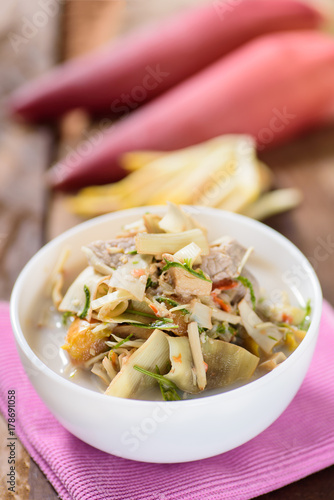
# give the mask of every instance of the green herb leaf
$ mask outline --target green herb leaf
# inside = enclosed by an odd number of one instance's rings
[[[172,329],[176,329],[179,328],[179,325],[175,324],[168,318],[161,318],[161,319],[154,322],[150,324],[145,324],[128,322],[124,323],[130,326],[141,328],[152,329],[157,329],[155,328],[162,329],[166,329],[166,328],[168,324],[168,330]],[[168,320],[169,321],[164,321],[164,319]]]
[[[168,325],[168,328],[178,328],[178,325],[173,324],[173,320],[172,320],[169,318],[160,318],[162,319],[158,320],[151,324],[151,327],[156,328],[162,328],[167,325]]]
[[[312,311],[310,299],[309,299],[306,304],[305,309],[305,315],[301,324],[297,327],[302,330],[307,331],[310,325],[311,321],[311,311]]]
[[[128,255],[136,255],[138,253],[137,250],[133,250],[126,253]]]
[[[152,328],[151,324],[137,323],[129,321],[128,321],[123,325],[134,326],[132,327],[143,328],[150,329]]]
[[[162,296],[155,298],[155,300],[160,303],[165,302],[165,303],[170,305],[173,307],[178,307],[180,304],[172,299],[165,297]],[[183,309],[179,309],[179,313],[180,312],[183,314],[190,314],[190,310],[189,312],[186,308],[181,308]],[[175,312],[177,312],[176,310]]]
[[[278,327],[283,328],[290,329],[288,330],[295,331],[293,326],[287,323],[283,322],[278,322],[280,323],[276,323]]]
[[[65,311],[62,315],[62,324],[63,326],[67,326],[67,321],[70,316],[72,316],[73,313],[70,311]]]
[[[198,330],[199,334],[201,334],[208,331],[208,329],[203,327],[198,326]]]
[[[179,303],[171,299],[166,297],[160,296],[161,297],[156,297],[155,300],[160,303],[164,302],[174,307],[178,306],[179,304]]]
[[[275,337],[268,335],[268,339],[269,338],[277,342],[277,339]]]
[[[197,271],[193,270],[187,263],[182,264],[177,262],[171,262],[164,259],[166,263],[167,264],[163,267],[162,272],[166,271],[173,267],[177,267],[185,270],[190,273],[194,276],[205,281],[212,283],[211,279],[206,278],[202,270],[198,269]]]
[[[253,310],[255,310],[256,306],[256,298],[253,287],[252,282],[251,284],[250,280],[243,276],[239,276],[239,277],[235,278],[240,282],[246,287],[250,290],[250,294],[251,300],[253,306]]]
[[[171,381],[166,378],[160,374],[160,369],[156,366],[157,373],[150,372],[142,368],[135,364],[133,368],[140,372],[157,380],[158,381],[163,398],[166,401],[181,400],[181,398],[177,392],[177,386]]]
[[[219,334],[225,334],[226,332],[226,326],[222,323],[217,326],[216,331]]]
[[[179,400],[181,399],[178,393],[177,392],[177,387],[174,383],[175,387],[176,388],[168,387],[166,389],[166,385],[160,381],[158,381],[160,389],[162,396],[165,401],[172,401]],[[159,376],[160,375],[160,371],[158,365],[156,365],[156,372]],[[168,380],[169,379],[165,379],[163,376],[164,380]]]
[[[188,268],[192,269],[192,262],[190,258],[186,258],[184,259],[184,263]]]
[[[148,313],[141,311],[139,311],[131,309],[127,309],[126,312],[127,313],[133,314],[137,315],[154,319],[156,319],[156,315]]]
[[[129,336],[124,339],[123,339],[116,344],[116,345],[111,348],[111,351],[118,349],[120,347],[128,341],[130,340],[133,335],[134,334],[130,334]]]
[[[146,287],[146,289],[150,287],[155,288],[159,287],[157,282],[153,282],[150,276],[149,276],[147,280]]]
[[[86,300],[84,308],[82,312],[79,316],[80,319],[84,319],[86,316],[89,309],[90,303],[90,292],[89,288],[85,285],[84,286],[84,293],[85,291]]]
[[[225,325],[226,324],[222,323],[217,326],[216,331],[218,334],[222,334],[229,333],[235,336],[237,335],[237,330],[230,325],[229,324]]]

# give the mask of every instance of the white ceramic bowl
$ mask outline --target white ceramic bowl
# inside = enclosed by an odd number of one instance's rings
[[[316,343],[322,307],[322,295],[318,280],[308,261],[294,245],[281,235],[263,224],[239,215],[208,208],[186,207],[208,230],[209,240],[225,234],[233,236],[246,246],[255,246],[255,254],[249,262],[249,267],[274,298],[277,290],[287,290],[293,300],[305,303],[310,298],[312,305],[312,321],[308,332],[301,344],[281,365],[261,378],[243,386],[217,395],[175,402],[162,402],[131,400],[109,397],[88,388],[76,384],[59,372],[57,361],[62,338],[55,348],[46,334],[44,342],[49,344],[36,346],[29,333],[32,319],[29,315],[38,299],[43,296],[48,276],[62,248],[69,244],[73,250],[69,265],[78,263],[81,245],[97,239],[107,239],[115,235],[124,224],[134,221],[147,210],[160,213],[166,211],[164,207],[146,207],[109,214],[92,220],[71,229],[49,243],[38,252],[23,269],[14,287],[11,302],[11,319],[20,357],[31,382],[42,400],[63,426],[80,439],[101,450],[125,458],[147,462],[170,463],[190,461],[210,457],[232,449],[248,441],[266,429],[287,407],[300,387],[309,366]],[[53,347],[54,355],[44,356],[45,350]],[[212,425],[212,416],[220,423],[219,427]],[[243,424],[246,413],[247,425]],[[46,364],[43,360],[51,360]]]

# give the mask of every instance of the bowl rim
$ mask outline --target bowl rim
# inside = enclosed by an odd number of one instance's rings
[[[154,205],[121,210],[105,214],[83,222],[67,230],[41,247],[26,264],[21,271],[13,288],[10,300],[10,316],[13,332],[17,346],[33,365],[37,371],[55,381],[66,389],[101,402],[137,406],[145,405],[147,407],[159,405],[174,405],[175,409],[181,405],[190,407],[206,405],[218,401],[222,398],[226,400],[232,400],[253,389],[257,389],[277,378],[295,362],[309,347],[313,340],[318,333],[322,310],[322,290],[317,276],[311,264],[302,252],[286,237],[274,229],[261,222],[239,214],[209,207],[182,205],[188,212],[195,214],[199,211],[206,215],[219,214],[226,218],[245,223],[261,231],[282,244],[307,267],[307,278],[311,283],[315,296],[312,313],[311,322],[306,336],[296,350],[289,355],[287,359],[273,370],[257,379],[236,388],[217,394],[176,401],[163,401],[128,399],[111,396],[107,397],[103,394],[81,386],[61,376],[46,365],[33,351],[25,337],[19,321],[19,297],[22,285],[34,264],[41,256],[48,252],[49,248],[84,230],[122,215],[129,216],[137,216],[149,210],[166,210],[166,205]]]

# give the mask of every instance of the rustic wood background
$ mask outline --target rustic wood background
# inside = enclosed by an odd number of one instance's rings
[[[0,300],[8,300],[14,282],[19,272],[32,255],[48,240],[80,221],[65,211],[63,195],[47,192],[44,181],[44,171],[60,155],[67,145],[74,147],[81,139],[84,131],[91,127],[90,118],[82,112],[70,112],[56,128],[38,127],[31,128],[11,121],[6,117],[5,106],[0,105]],[[12,35],[22,35],[26,18],[32,21],[41,8],[39,0],[1,0],[0,13],[0,104],[9,92],[24,82],[45,71],[59,60],[76,56],[98,47],[114,37],[183,7],[204,0],[129,0],[58,0],[59,10],[48,16],[47,23],[15,45]],[[320,239],[334,239],[333,211],[334,207],[334,126],[316,132],[277,150],[266,153],[263,158],[273,170],[278,187],[298,186],[304,194],[304,203],[293,212],[271,218],[267,223],[287,236],[311,259]],[[5,484],[5,468],[4,439],[6,429],[4,420],[0,418],[0,499],[54,500],[58,495],[21,445],[19,449],[17,465],[19,480],[17,495],[8,494]],[[334,496],[334,466],[291,485],[261,497],[262,500],[328,500]],[[325,260],[316,264],[325,297],[334,305],[334,253],[329,253]],[[333,8],[332,0],[314,0],[318,4]]]

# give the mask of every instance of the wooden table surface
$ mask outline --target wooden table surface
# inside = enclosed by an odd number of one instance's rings
[[[83,130],[89,125],[89,118],[79,113],[72,113],[64,119],[56,130],[44,127],[32,128],[11,122],[0,110],[0,300],[8,300],[14,282],[20,270],[33,254],[50,238],[78,222],[76,218],[68,216],[64,208],[62,195],[55,195],[48,192],[43,179],[43,173],[53,160],[58,156],[67,144],[75,145],[80,138]],[[37,29],[34,35],[16,44],[11,34],[22,34],[24,19],[32,20],[41,7],[38,0],[2,0],[3,4],[0,9],[0,99],[23,82],[44,71],[59,59],[72,57],[102,44],[120,32],[125,32],[134,26],[162,16],[167,12],[201,0],[172,0],[162,3],[151,0],[132,1],[127,3],[123,0],[83,1],[72,0],[56,13],[49,17],[45,26]],[[334,126],[312,133],[283,147],[263,154],[262,158],[274,171],[277,187],[299,187],[304,195],[304,201],[300,207],[291,212],[271,218],[265,222],[291,239],[314,264],[322,285],[325,298],[334,305],[334,251],[329,250],[321,261],[317,260],[317,249],[323,241],[334,242]],[[10,496],[6,490],[3,464],[4,456],[0,454],[0,499],[15,498],[22,500],[54,500],[58,495],[21,445],[18,451],[18,465],[20,483],[17,496]],[[258,497],[264,500],[328,500],[333,498],[334,484],[334,466],[277,491]],[[6,426],[1,418],[0,425],[0,437],[4,439]]]

